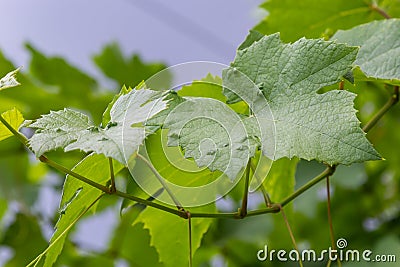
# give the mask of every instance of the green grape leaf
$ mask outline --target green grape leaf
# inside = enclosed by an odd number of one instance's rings
[[[82,212],[85,209],[99,197],[103,192],[87,184],[67,175],[63,188],[63,193],[60,208],[61,213],[58,221],[56,225],[56,230],[51,239],[50,242],[51,247],[46,254],[45,266],[53,266],[61,252],[63,248],[67,235],[65,233],[61,238],[60,236]],[[91,154],[85,158],[71,170],[81,175],[98,183],[105,185],[110,178],[109,161],[104,155]],[[122,170],[123,166],[114,160],[114,173],[116,174]],[[58,237],[59,239],[57,242],[53,244]]]
[[[108,104],[106,109],[103,114],[102,125],[103,128],[107,126],[107,125],[111,120],[111,112],[112,108],[117,100],[122,96],[127,94],[132,90],[129,86],[129,88],[126,88],[124,85],[121,90],[118,94],[114,96],[113,100]]]
[[[316,93],[321,88],[339,82],[341,77],[350,71],[357,54],[357,48],[320,40],[309,40],[303,38],[292,44],[282,44],[278,33],[260,39],[243,50],[239,50],[235,59],[230,68],[225,70],[223,74],[224,85],[232,89],[238,84],[236,93],[246,96],[246,85],[251,86],[250,81],[258,87],[267,102],[273,118],[257,118],[273,125],[275,132],[275,145],[271,148],[271,136],[260,136],[264,154],[274,160],[284,157],[291,158],[295,156],[309,160],[315,159],[330,164],[349,164],[356,162],[381,159],[379,155],[367,140],[364,133],[359,126],[360,123],[355,115],[356,111],[353,107],[354,94],[343,90],[335,90],[320,94]],[[255,111],[264,108],[259,106],[259,102],[257,97],[251,105]],[[230,94],[227,100],[233,102],[240,100],[236,95]],[[247,77],[248,81],[242,79],[244,73]]]
[[[150,245],[155,247],[159,255],[159,259],[166,267],[185,266],[189,266],[189,249],[188,226],[188,221],[179,217],[157,209],[146,208],[138,217],[134,224],[144,223],[143,224],[144,229],[148,229],[151,237]],[[212,224],[212,220],[205,218],[196,218],[192,220],[192,243],[193,255],[200,246],[202,238]],[[190,212],[215,212],[216,210],[215,205],[212,204],[194,209]]]
[[[371,21],[385,18],[377,10],[378,7],[390,15],[397,16],[400,14],[400,9],[397,0],[379,0],[375,1],[369,0],[354,0],[350,1],[344,0],[337,0],[333,2],[330,0],[321,0],[317,2],[313,0],[304,0],[300,1],[294,0],[268,0],[260,6],[268,12],[266,16],[254,29],[265,34],[271,34],[277,32],[281,32],[282,38],[285,42],[294,41],[304,36],[308,38],[331,37],[337,29],[348,29],[357,25]]]
[[[15,108],[12,109],[1,114],[2,118],[14,128],[12,129],[14,129],[18,131],[24,120],[23,116],[19,110]],[[13,136],[13,134],[1,121],[0,124],[0,141],[1,141],[9,137]]]
[[[12,71],[8,73],[2,78],[0,80],[0,91],[7,88],[14,87],[20,85],[20,84],[16,79],[15,77],[19,70],[19,68],[17,69]]]
[[[184,96],[201,97],[206,97],[216,99],[222,102],[226,103],[226,97],[223,93],[222,78],[214,75],[208,74],[204,79],[198,80],[193,81],[192,84],[183,86],[182,89],[177,92],[179,96],[186,97]],[[229,104],[230,108],[231,108],[238,113],[244,114],[248,113],[248,106],[243,102],[238,102],[240,103]]]
[[[367,77],[388,80],[395,80],[400,81],[400,66],[399,62],[400,54],[400,19],[388,19],[390,20],[374,21],[367,24],[357,26],[349,30],[344,31],[340,29],[331,39],[354,46],[361,46],[355,64],[359,66],[361,70]]]
[[[31,147],[38,157],[46,152],[62,147],[65,147],[75,140],[77,140],[80,135],[83,135],[86,130],[93,126],[89,119],[89,117],[79,112],[69,109],[64,109],[64,110],[55,112],[51,110],[50,114],[44,115],[35,122],[29,125],[29,127],[36,128],[36,132],[29,141]]]
[[[166,108],[166,103],[161,100],[162,93],[150,90],[143,89],[141,90],[134,90],[118,98],[109,112],[110,116],[110,121],[105,128],[97,127],[93,124],[87,116],[79,112],[68,109],[51,113],[43,116],[28,127],[37,129],[35,133],[29,141],[31,147],[37,156],[39,156],[48,151],[58,148],[64,148],[65,152],[78,149],[87,152],[93,152],[113,158],[124,164],[126,163],[125,156],[129,157],[138,150],[146,136],[145,130],[141,123]]]
[[[225,182],[232,188],[235,184],[226,179],[218,179],[222,174],[220,171],[212,172],[206,167],[200,168],[197,165],[192,159],[186,159],[182,154],[180,147],[172,146],[167,146],[168,138],[168,130],[159,130],[154,134],[149,136],[145,142],[145,147],[149,160],[157,171],[169,184],[169,188],[184,207],[198,206],[215,201],[218,195],[223,195],[227,193],[224,189],[224,185],[218,186],[214,182],[220,181]],[[161,186],[154,174],[142,160],[137,160],[132,172],[135,179],[142,187],[145,191],[150,193],[159,192]],[[165,189],[156,199],[172,205],[174,204]]]
[[[126,213],[124,213],[118,225],[114,231],[113,237],[110,246],[110,251],[114,254],[125,259],[133,266],[150,266],[159,267],[163,266],[158,259],[158,254],[155,248],[150,245],[150,235],[148,230],[143,228],[143,223],[132,224],[145,207],[144,205],[138,204],[136,203],[128,209]]]

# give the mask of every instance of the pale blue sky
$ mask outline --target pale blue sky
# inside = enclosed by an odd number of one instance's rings
[[[49,55],[60,55],[65,57],[71,62],[92,73],[96,72],[90,58],[93,54],[98,53],[105,44],[114,41],[118,42],[126,54],[134,52],[138,53],[146,60],[163,60],[169,65],[195,60],[208,60],[228,64],[234,57],[236,48],[244,39],[249,29],[253,27],[259,20],[260,12],[257,6],[263,1],[259,0],[206,0],[198,1],[176,0],[165,1],[159,0],[99,0],[95,1],[81,0],[58,1],[54,0],[2,0],[0,4],[0,9],[3,13],[0,17],[0,31],[2,35],[0,42],[0,49],[18,65],[27,65],[28,56],[22,44],[27,41],[32,43],[35,47]]]

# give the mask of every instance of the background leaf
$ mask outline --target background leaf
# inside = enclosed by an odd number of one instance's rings
[[[1,114],[1,115],[13,128],[14,129],[18,131],[21,125],[24,121],[24,119],[20,111],[15,108],[12,109]],[[1,122],[0,123],[0,141],[1,141],[9,137],[13,136],[13,133],[9,131],[7,127]]]
[[[188,221],[174,215],[155,209],[146,208],[139,216],[134,224],[143,223],[144,229],[148,229],[151,237],[151,245],[155,247],[159,255],[159,259],[166,267],[185,266],[189,265]],[[203,235],[206,233],[212,222],[212,220],[207,218],[192,218],[192,244],[193,254],[200,246]],[[207,206],[194,209],[191,209],[191,212],[215,212],[215,206],[211,204]]]
[[[361,25],[345,31],[341,30],[336,33],[331,39],[339,42],[346,43],[353,46],[361,46],[355,64],[359,66],[361,70],[367,77],[386,80],[396,80],[394,82],[400,83],[400,66],[398,59],[400,56],[400,19],[389,19],[391,20],[376,21]]]
[[[40,227],[34,216],[28,216],[18,212],[15,219],[8,229],[5,233],[4,237],[0,238],[0,245],[4,245],[13,248],[14,254],[4,267],[9,267],[26,266],[30,260],[34,258],[46,247],[47,243],[42,235]]]
[[[373,8],[373,4],[385,11],[391,16],[400,15],[399,0],[380,0],[376,1],[370,0],[355,0],[351,1],[341,0],[337,0],[333,2],[329,0],[316,1],[312,0],[299,1],[293,0],[270,0],[263,3],[261,7],[267,10],[268,14],[254,29],[265,34],[271,34],[276,32],[280,32],[285,42],[294,41],[302,37],[313,38],[317,38],[325,36],[329,38],[338,29],[348,29],[354,26],[374,20],[379,19],[385,18]]]
[[[104,47],[103,51],[99,54],[93,57],[93,60],[102,71],[108,77],[118,82],[121,88],[124,85],[133,87],[140,83],[140,82],[149,78],[154,74],[160,72],[167,67],[161,62],[147,63],[143,62],[139,55],[135,54],[128,57],[123,56],[122,52],[117,43],[113,43]],[[171,77],[168,75],[161,76],[164,78],[159,86],[164,85],[169,85]],[[157,86],[153,88],[154,84],[152,84],[152,89],[156,89],[159,87]]]
[[[295,176],[298,159],[294,158],[295,159],[290,160],[286,158],[282,158],[274,162],[263,184],[263,185],[270,196],[271,200],[276,203],[280,203],[286,197],[293,193],[295,189]]]

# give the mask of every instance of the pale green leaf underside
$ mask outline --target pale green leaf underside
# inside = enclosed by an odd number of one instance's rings
[[[235,82],[245,84],[245,82],[235,81],[238,77],[238,71],[245,74],[263,93],[272,113],[275,130],[275,152],[268,151],[271,147],[271,136],[265,136],[261,139],[264,154],[275,159],[286,157],[291,158],[295,156],[309,160],[315,159],[330,164],[349,164],[363,161],[380,159],[379,155],[369,143],[359,125],[359,121],[355,115],[356,111],[353,107],[353,102],[355,95],[349,92],[336,90],[321,94],[316,93],[321,88],[336,83],[351,69],[357,53],[357,48],[321,40],[308,40],[303,38],[292,44],[282,44],[278,34],[274,34],[262,38],[238,52],[231,68],[223,72],[224,83],[231,85]],[[228,101],[234,102],[239,100],[236,95],[227,94]],[[242,91],[241,95],[245,94],[246,89],[242,86],[235,92]],[[256,103],[249,103],[255,109],[260,109]],[[258,118],[262,121],[268,122],[271,118]]]
[[[164,127],[169,129],[168,138],[168,146],[180,146],[184,148],[185,152],[185,157],[194,159],[199,167],[207,166],[212,171],[219,170],[223,172],[233,181],[242,169],[246,166],[248,159],[253,156],[257,145],[254,141],[250,141],[245,125],[241,118],[224,103],[214,99],[208,98],[194,98],[186,98],[186,101],[177,106],[164,123]]]
[[[0,91],[7,88],[14,87],[20,85],[20,84],[16,79],[15,77],[19,70],[19,68],[17,69],[12,71],[8,73],[2,78],[0,80]]]
[[[18,130],[23,122],[24,122],[24,119],[22,115],[18,109],[14,108],[11,110],[9,110],[1,114],[0,114],[3,118],[7,122],[16,130]],[[0,141],[1,141],[9,137],[13,136],[13,133],[9,131],[7,127],[2,123],[0,121]]]
[[[359,66],[362,71],[367,77],[388,80],[400,80],[400,19],[388,19],[390,20],[374,21],[367,24],[361,25],[345,31],[341,30],[336,33],[332,38],[334,40],[352,45],[361,47],[356,59],[355,64]]]
[[[110,116],[111,120],[105,128],[98,127],[93,124],[87,116],[79,112],[67,109],[51,113],[43,116],[29,127],[37,129],[35,133],[30,140],[30,146],[38,157],[46,152],[59,148],[64,148],[65,152],[78,149],[87,152],[93,152],[113,158],[124,164],[131,155],[136,152],[146,136],[145,128],[141,124],[149,118],[166,108],[166,103],[160,99],[162,93],[150,90],[143,89],[141,90],[134,90],[120,97],[115,102],[110,111]]]

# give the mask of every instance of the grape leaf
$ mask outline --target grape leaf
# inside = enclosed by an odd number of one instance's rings
[[[126,88],[124,85],[121,90],[118,94],[114,96],[113,100],[108,104],[106,109],[103,114],[102,121],[102,126],[103,128],[107,126],[107,125],[111,120],[111,112],[112,108],[118,99],[122,96],[127,94],[132,90],[129,86],[129,88]]]
[[[344,0],[338,0],[334,1],[328,0],[321,0],[317,2],[313,0],[304,0],[300,1],[294,0],[268,0],[260,6],[269,13],[254,29],[265,34],[271,34],[277,32],[281,32],[283,41],[294,41],[302,37],[313,38],[318,38],[324,36],[330,37],[337,29],[348,29],[357,25],[371,21],[384,18],[374,7],[374,5],[385,11],[390,15],[395,16],[400,14],[400,9],[398,4],[398,0],[381,0],[376,1],[354,0],[350,1]]]
[[[0,80],[0,91],[7,88],[14,87],[20,85],[20,84],[16,79],[15,77],[19,70],[19,68],[8,73],[2,78]]]
[[[13,109],[5,112],[1,114],[2,118],[12,126],[15,130],[19,130],[19,129],[21,125],[24,121],[24,119],[22,115],[18,109],[14,108]],[[0,141],[1,141],[9,137],[13,136],[13,133],[9,131],[7,127],[1,122],[0,123]]]
[[[145,89],[140,90],[133,90],[117,99],[110,111],[110,121],[105,128],[97,127],[91,122],[87,116],[79,112],[68,109],[51,113],[43,116],[28,127],[37,128],[35,133],[29,141],[31,147],[37,156],[39,156],[48,151],[58,148],[63,148],[67,151],[78,149],[88,152],[92,151],[98,154],[102,154],[115,159],[124,164],[126,163],[125,156],[129,157],[136,151],[142,143],[146,135],[144,127],[139,124],[166,108],[166,103],[160,99],[163,93]]]
[[[166,119],[163,127],[169,129],[168,136],[168,146],[182,146],[185,150],[185,157],[194,159],[199,167],[207,166],[212,171],[219,170],[223,172],[233,181],[247,164],[249,157],[252,157],[258,144],[250,141],[246,126],[239,115],[234,112],[229,106],[222,102],[211,98],[186,98],[186,100],[176,107],[169,115]]]
[[[67,175],[63,188],[63,193],[60,205],[61,214],[56,225],[56,230],[51,239],[50,244],[55,241],[66,228],[79,216],[81,212],[97,199],[103,192],[87,184]],[[71,170],[81,175],[98,183],[105,185],[110,178],[109,165],[109,160],[102,155],[91,154],[85,158]],[[46,254],[45,266],[53,266],[62,250],[67,234],[65,234],[55,243],[52,246]],[[117,162],[114,161],[114,170],[115,174],[122,170],[123,166]]]
[[[257,118],[274,125],[275,129],[275,146],[271,147],[271,136],[260,136],[264,154],[272,159],[287,157],[291,158],[295,156],[309,160],[315,159],[330,164],[340,163],[345,164],[380,159],[379,155],[368,141],[360,128],[353,106],[354,94],[341,90],[334,90],[321,94],[317,94],[317,90],[340,81],[340,77],[349,72],[356,57],[357,48],[320,40],[309,40],[303,38],[292,44],[282,44],[278,33],[260,39],[243,50],[239,50],[231,68],[224,70],[223,76],[224,84],[229,88],[236,88],[241,95],[245,95],[247,89],[245,85],[251,86],[248,81],[243,81],[243,73],[260,89],[269,105],[273,118]],[[229,94],[228,101],[234,102],[239,100],[237,95]],[[256,105],[260,102],[255,101],[249,105],[255,110],[263,108]],[[276,151],[269,151],[272,147]]]
[[[216,181],[222,174],[220,171],[212,172],[207,168],[199,168],[195,162],[191,159],[186,159],[182,154],[180,147],[172,146],[167,146],[167,130],[158,130],[155,134],[151,135],[146,139],[144,149],[145,147],[149,160],[153,166],[164,179],[169,183],[168,186],[175,196],[184,207],[188,207],[197,206],[212,202],[216,200],[218,195],[225,195],[224,186],[217,186],[215,182],[225,182],[232,187],[236,184],[231,182],[227,179],[220,179]],[[142,160],[137,160],[132,173],[135,180],[145,191],[151,194],[159,190],[161,186],[154,174]],[[165,189],[156,199],[172,205],[174,204]]]
[[[400,55],[400,19],[389,19],[391,20],[375,21],[366,24],[357,26],[349,30],[340,30],[331,38],[334,40],[356,46],[361,46],[355,64],[359,66],[361,70],[367,77],[388,80],[395,80],[400,81],[400,65],[399,61]]]
[[[223,93],[222,80],[220,77],[209,74],[206,77],[200,80],[193,80],[192,84],[183,86],[182,89],[177,92],[179,96],[186,97],[184,96],[205,97],[216,99],[222,102],[226,103],[226,97]],[[238,113],[244,114],[248,114],[248,108],[245,102],[238,103],[230,104],[228,106]]]
[[[113,237],[109,249],[112,254],[125,259],[133,266],[163,266],[159,261],[157,252],[154,247],[150,246],[150,235],[148,229],[143,229],[143,223],[132,224],[145,207],[146,206],[136,203],[128,209],[127,213],[124,213],[118,225],[114,231]]]
[[[146,208],[138,217],[134,224],[142,223],[144,224],[143,228],[149,230],[151,238],[150,244],[155,247],[159,255],[159,259],[166,267],[185,266],[189,266],[189,249],[188,226],[188,221],[179,217],[157,209]],[[212,224],[212,220],[205,218],[194,218],[192,221],[192,243],[193,255],[200,246],[202,238]],[[206,206],[193,209],[192,212],[215,212],[216,209],[214,203]]]
[[[293,193],[295,189],[295,175],[297,164],[299,160],[296,158],[290,160],[286,158],[282,158],[274,162],[263,184],[268,192],[271,199],[274,203],[280,203],[286,197]]]
[[[244,117],[237,115],[234,111],[244,113],[248,112],[248,106],[244,103],[237,103],[230,105],[225,105],[226,97],[222,92],[222,81],[220,77],[215,77],[210,74],[200,80],[196,80],[190,85],[185,86],[177,92],[178,96],[172,99],[169,109],[164,111],[164,114],[155,120],[158,124],[163,124],[163,127],[169,129],[168,138],[168,146],[181,146],[185,151],[184,153],[186,158],[193,158],[199,167],[207,166],[212,171],[219,170],[225,173],[231,180],[235,179],[246,164],[247,164],[248,158],[254,155],[255,147],[259,145],[247,137],[246,130],[246,125],[242,119]]]

